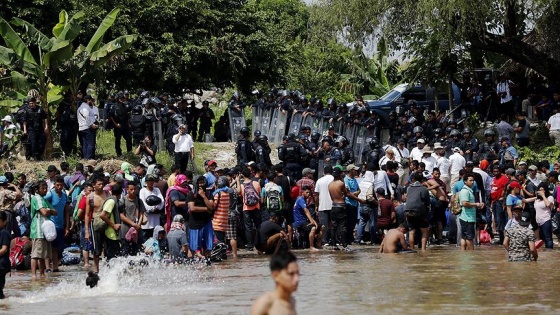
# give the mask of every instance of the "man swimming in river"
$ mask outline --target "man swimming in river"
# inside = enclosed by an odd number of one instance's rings
[[[409,249],[406,243],[405,239],[405,235],[408,231],[408,227],[404,224],[400,224],[397,228],[389,230],[383,240],[380,246],[379,253],[395,253]]]
[[[250,315],[270,314],[268,315],[279,314],[296,314],[295,305],[295,300],[291,295],[297,290],[299,279],[299,270],[296,257],[290,252],[281,251],[273,256],[270,263],[271,273],[276,285],[275,290],[265,293],[253,304]]]

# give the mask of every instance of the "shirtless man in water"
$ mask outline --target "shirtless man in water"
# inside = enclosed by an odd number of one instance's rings
[[[94,182],[94,190],[93,194],[89,193],[94,197],[88,196],[86,201],[85,224],[85,239],[92,242],[94,250],[94,266],[93,270],[96,272],[99,272],[99,259],[101,255],[102,251],[102,237],[101,233],[94,232],[92,228],[92,223],[91,218],[93,218],[94,213],[100,213],[102,210],[103,204],[108,195],[103,191],[104,183],[104,179],[101,177],[97,177]]]
[[[334,241],[333,248],[337,243],[342,244],[344,250],[349,250],[346,243],[346,237],[347,215],[345,201],[345,197],[347,194],[347,189],[343,180],[343,174],[341,170],[337,168],[334,168],[333,173],[334,180],[328,186],[329,193],[333,203],[331,213],[332,229],[332,233]],[[335,249],[339,249],[336,246]]]
[[[281,252],[274,255],[271,259],[270,265],[272,276],[275,282],[276,286],[275,290],[264,294],[253,304],[250,315],[262,315],[266,314],[271,315],[278,314],[285,315],[296,314],[295,305],[295,300],[291,295],[297,290],[299,279],[299,270],[296,257],[290,252]]]
[[[400,224],[398,228],[392,229],[388,231],[381,244],[379,251],[379,253],[396,253],[400,251],[409,249],[405,241],[405,235],[408,231],[408,227],[404,224]]]

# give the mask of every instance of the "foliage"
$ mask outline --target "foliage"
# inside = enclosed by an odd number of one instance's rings
[[[546,160],[550,162],[557,161],[560,159],[560,148],[556,146],[548,146],[536,150],[530,147],[526,147],[518,148],[517,149],[519,156],[519,161],[525,161],[529,164],[535,164],[541,161]]]

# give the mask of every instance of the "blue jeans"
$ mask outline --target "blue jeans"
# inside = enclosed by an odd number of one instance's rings
[[[82,151],[83,159],[94,159],[95,157],[96,134],[97,130],[90,128],[87,129],[82,131],[79,131],[80,138],[82,139]]]
[[[503,201],[497,201],[495,202],[494,202],[492,211],[495,218],[497,230],[499,234],[500,244],[502,244],[503,243],[505,226],[508,220],[507,212],[506,211],[503,206]]]
[[[549,220],[539,227],[540,229],[540,235],[541,239],[545,242],[545,248],[548,248],[553,249],[552,222],[553,221]]]
[[[369,229],[372,237],[371,238],[373,241],[373,236],[375,225],[375,219],[374,212],[377,212],[368,206],[365,206],[361,205],[359,211],[360,217],[357,232],[357,240],[358,242],[362,240],[363,234],[365,228],[369,223]]]

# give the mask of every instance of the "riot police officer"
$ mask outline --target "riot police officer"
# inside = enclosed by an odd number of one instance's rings
[[[46,136],[49,132],[47,121],[47,113],[39,106],[38,106],[36,98],[33,97],[28,100],[28,106],[25,111],[22,138],[28,138],[29,143],[28,150],[26,150],[26,159],[29,160],[33,158],[36,160],[41,160],[43,155],[46,141]]]
[[[286,144],[279,148],[279,159],[284,162],[285,166],[284,169],[289,177],[290,177],[296,181],[300,179],[302,175],[302,168],[301,161],[307,159],[307,153],[305,149],[301,144],[296,141],[296,137],[294,133],[290,133],[288,136],[288,140]]]
[[[250,139],[250,131],[248,127],[242,127],[240,130],[241,137],[238,139],[235,147],[235,151],[237,156],[237,164],[242,165],[247,163],[251,161],[255,161],[255,156],[252,145]]]
[[[109,113],[113,111],[113,106],[115,105],[116,101],[116,96],[114,92],[109,95],[109,99],[106,100],[103,107],[104,128],[106,130],[110,130],[114,127],[110,118],[109,117]]]
[[[367,169],[375,169],[379,167],[379,161],[384,155],[383,151],[380,145],[379,139],[377,138],[372,138],[369,143],[370,147],[370,150],[364,151],[364,155],[362,160],[363,160],[367,167]]]
[[[148,124],[147,123],[146,118],[143,114],[142,105],[135,105],[132,112],[130,119],[130,123],[133,142],[133,146],[138,146],[139,143],[144,140],[145,135],[149,135],[150,133],[147,129]]]
[[[73,111],[70,100],[66,98],[59,105],[56,115],[57,128],[60,132],[60,146],[65,155],[67,156],[71,154],[74,148],[77,135],[78,123],[77,118],[76,111]]]
[[[474,155],[479,149],[479,142],[477,138],[473,137],[470,128],[467,127],[463,129],[463,138],[464,136],[463,143],[464,147],[462,148],[464,151],[464,156],[467,161],[472,161]]]
[[[117,99],[117,103],[113,108],[113,110],[109,113],[109,117],[114,127],[115,147],[117,157],[122,155],[121,145],[121,137],[125,139],[127,153],[132,152],[132,137],[130,127],[129,119],[128,106],[124,95],[120,94]]]
[[[486,160],[490,162],[498,159],[498,154],[501,148],[499,143],[495,139],[496,134],[493,129],[488,129],[484,131],[484,136],[486,141],[479,146],[478,155],[479,160]]]
[[[264,164],[268,166],[269,168],[273,165],[272,164],[270,157],[270,148],[268,144],[268,140],[267,136],[263,135],[259,135],[254,143],[255,157],[256,161],[254,161],[258,164]]]
[[[457,129],[453,129],[450,133],[450,137],[447,140],[445,145],[446,147],[446,157],[449,157],[452,153],[453,148],[458,147],[462,150],[464,151],[464,143],[461,139],[461,137],[460,133]]]
[[[198,115],[200,122],[198,134],[198,142],[202,142],[203,141],[203,137],[205,137],[205,134],[209,134],[211,129],[212,121],[215,117],[213,110],[209,108],[209,103],[206,99],[202,103],[202,109],[200,109]]]
[[[413,136],[409,141],[408,143],[409,149],[413,148],[416,146],[418,139],[424,138],[423,135],[423,128],[419,126],[417,126],[413,128]]]

